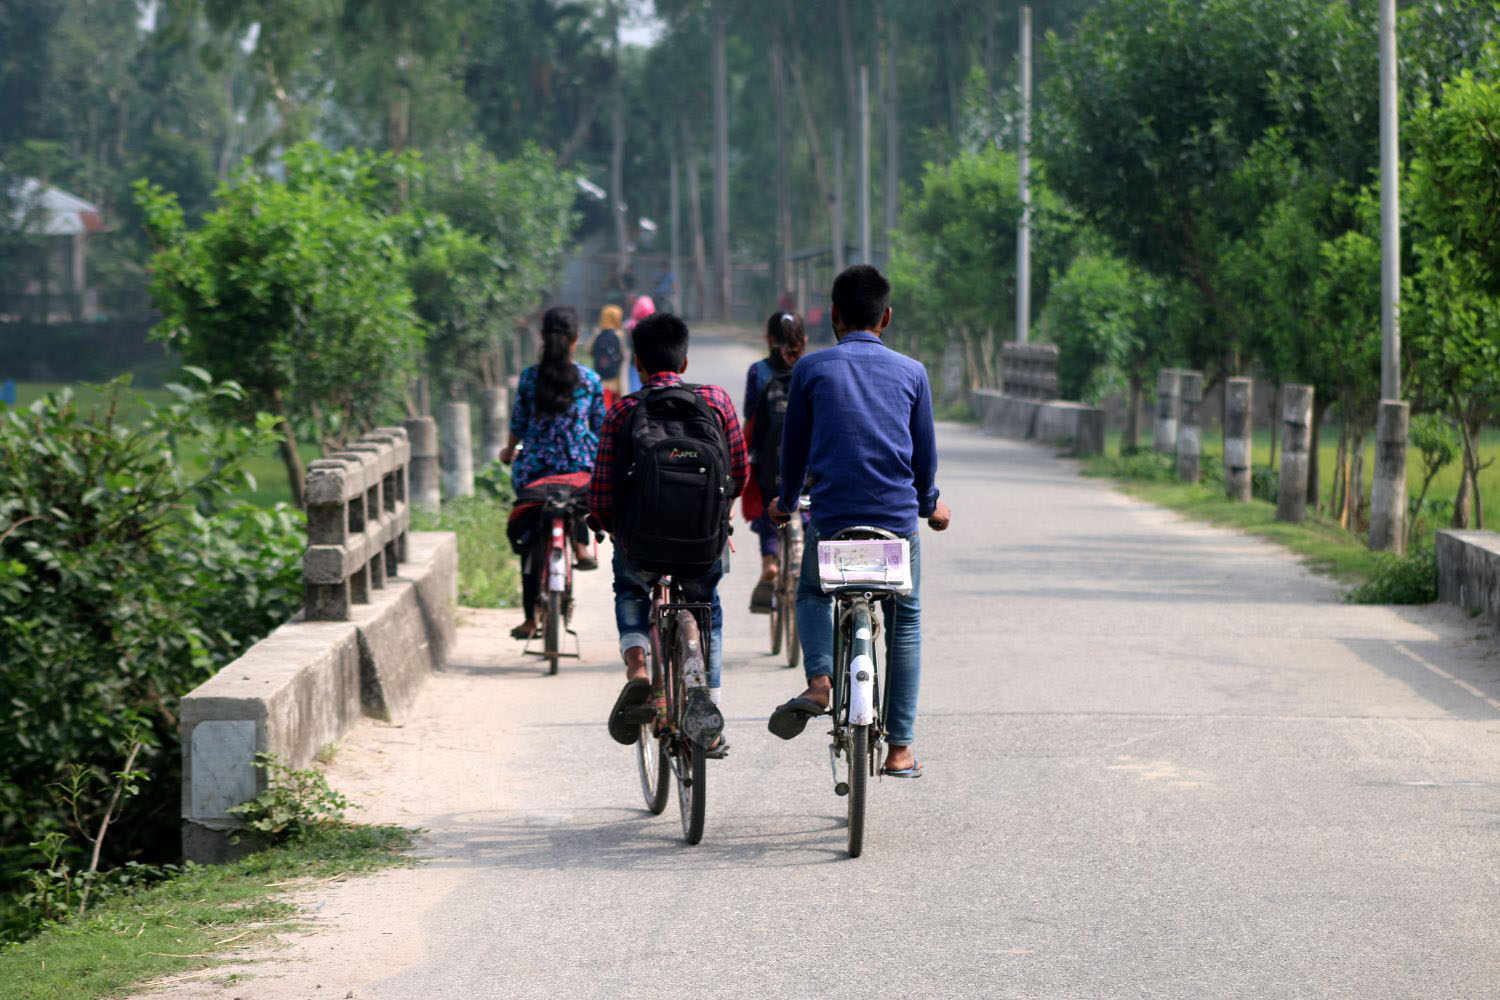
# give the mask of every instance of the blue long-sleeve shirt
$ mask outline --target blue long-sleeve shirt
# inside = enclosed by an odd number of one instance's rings
[[[813,525],[822,537],[854,525],[870,525],[908,536],[917,530],[918,519],[933,515],[939,494],[935,483],[937,457],[930,387],[924,366],[884,346],[876,334],[862,331],[848,334],[837,346],[804,356],[793,368],[781,450],[782,509],[793,510],[808,476],[816,478],[811,490]]]

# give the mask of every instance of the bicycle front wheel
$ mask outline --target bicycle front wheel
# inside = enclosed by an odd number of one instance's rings
[[[775,656],[781,652],[784,628],[783,624],[786,614],[781,594],[777,592],[773,597],[773,607],[769,616],[770,622],[771,655]]]
[[[546,617],[544,632],[544,653],[549,665],[548,674],[557,674],[561,649],[560,637],[563,623],[563,594],[558,591],[550,591],[547,596]]]
[[[848,750],[849,790],[847,798],[848,808],[848,853],[853,859],[862,855],[865,825],[866,796],[870,766],[870,725],[858,725],[852,727]]]
[[[693,742],[684,739],[679,744],[678,760],[675,769],[678,787],[678,797],[684,838],[689,845],[700,844],[704,832],[706,805],[706,757],[703,749]]]
[[[784,644],[788,668],[795,668],[800,665],[801,655],[800,639],[797,626],[794,598],[795,586],[795,578],[788,589],[788,593],[793,596],[793,601],[784,616],[784,631],[785,637]]]

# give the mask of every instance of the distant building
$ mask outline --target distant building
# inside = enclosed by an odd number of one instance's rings
[[[25,178],[12,190],[14,219],[28,235],[40,238],[43,255],[42,263],[19,289],[0,304],[0,319],[43,319],[48,322],[87,321],[99,318],[100,314],[97,291],[89,285],[87,267],[88,236],[106,232],[100,209],[91,202],[33,178]]]

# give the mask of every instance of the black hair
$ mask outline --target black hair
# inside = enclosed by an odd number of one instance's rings
[[[805,352],[807,341],[807,336],[802,318],[793,312],[780,311],[772,314],[767,320],[766,333],[768,339],[773,347],[773,353],[779,354],[784,363],[791,364]]]
[[[542,351],[537,374],[536,406],[541,414],[558,415],[569,411],[573,403],[573,395],[579,381],[579,373],[571,357],[571,350],[578,337],[578,324],[575,309],[565,306],[549,308],[543,317],[541,328]]]
[[[689,330],[683,320],[671,313],[657,312],[639,321],[632,331],[632,342],[635,354],[647,375],[680,371],[686,363],[689,343]]]
[[[853,330],[874,328],[890,304],[891,285],[878,269],[869,264],[856,264],[847,268],[836,277],[832,286],[831,299],[845,328]]]

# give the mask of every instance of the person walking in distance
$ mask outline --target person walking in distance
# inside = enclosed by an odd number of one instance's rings
[[[936,486],[937,455],[930,387],[924,366],[884,346],[881,337],[891,320],[890,284],[875,267],[862,264],[847,268],[833,281],[831,317],[837,345],[799,360],[792,373],[783,435],[780,492],[768,511],[773,523],[784,523],[796,509],[805,483],[811,479],[811,520],[798,589],[796,608],[807,687],[801,694],[775,708],[767,728],[783,740],[796,737],[810,718],[827,713],[831,695],[833,660],[832,600],[821,589],[817,560],[817,540],[854,526],[882,528],[908,540],[912,565],[913,592],[886,601],[885,612],[889,664],[888,755],[881,773],[894,777],[919,778],[922,767],[913,754],[921,653],[919,518],[939,532],[947,528],[951,515]]]
[[[767,357],[752,364],[748,370],[743,413],[752,469],[752,475],[742,498],[742,511],[751,529],[758,537],[762,561],[760,578],[752,594],[750,611],[759,614],[770,614],[779,567],[779,540],[777,530],[766,515],[765,506],[777,495],[780,477],[780,452],[788,389],[793,367],[806,349],[806,334],[801,318],[792,312],[782,311],[769,316],[766,327]]]

